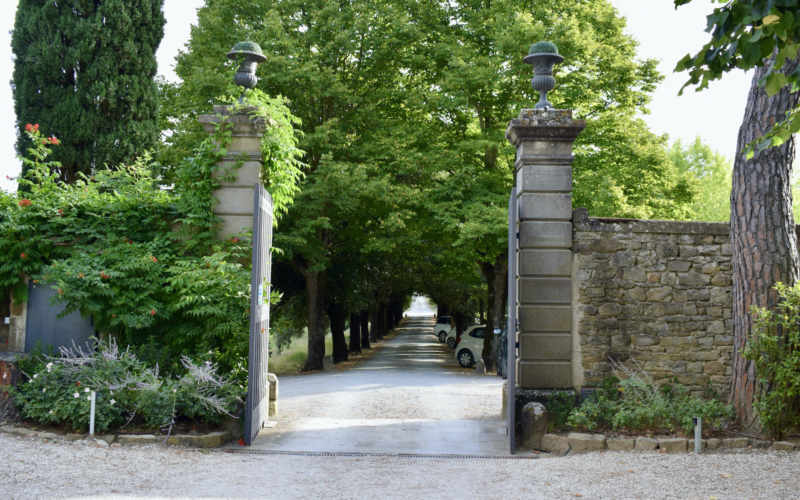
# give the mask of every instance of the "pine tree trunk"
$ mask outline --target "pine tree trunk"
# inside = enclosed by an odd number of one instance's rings
[[[376,343],[378,340],[378,307],[374,306],[370,312],[370,330],[369,328],[370,335],[369,335],[371,343]]]
[[[733,309],[732,314],[734,339],[733,366],[729,397],[743,426],[750,427],[756,423],[752,405],[756,386],[755,364],[742,358],[740,352],[746,344],[753,325],[750,308],[756,306],[774,309],[778,299],[771,287],[778,281],[792,286],[798,278],[798,253],[792,209],[791,182],[792,163],[794,158],[794,140],[790,139],[782,145],[758,152],[749,160],[740,152],[735,159],[731,195],[731,234],[733,269]],[[798,93],[790,93],[788,86],[770,98],[757,82],[765,73],[765,68],[759,68],[754,75],[743,122],[739,132],[737,153],[747,144],[767,132],[775,122],[780,120],[798,103]],[[783,70],[787,74],[797,68],[797,61],[787,63]]]
[[[488,287],[487,300],[487,310],[484,343],[482,355],[487,371],[495,370],[497,344],[495,340],[494,329],[501,329],[505,318],[508,295],[508,272],[507,259],[503,257],[497,257],[493,263],[484,262],[480,263],[481,270],[487,282]]]
[[[370,340],[369,325],[369,310],[364,310],[359,313],[361,325],[361,349],[367,349],[371,348]]]
[[[323,370],[323,360],[325,353],[325,338],[324,303],[326,283],[326,272],[307,272],[304,268],[300,268],[306,282],[306,290],[308,321],[308,357],[302,371]]]
[[[361,353],[360,317],[358,313],[350,313],[350,336],[349,351],[352,353]]]
[[[346,314],[343,304],[333,304],[328,306],[326,311],[330,320],[330,327],[332,335],[332,356],[335,363],[347,361],[348,357],[348,350],[344,332],[346,320]]]

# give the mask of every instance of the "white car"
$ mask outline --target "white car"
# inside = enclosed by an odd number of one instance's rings
[[[438,318],[433,331],[434,336],[438,337],[441,342],[445,342],[449,331],[451,327],[451,323],[452,321],[450,316],[443,316]]]
[[[473,366],[477,360],[482,359],[482,353],[484,341],[485,325],[476,325],[466,329],[459,339],[456,342],[455,353],[456,359],[462,367],[469,368]]]

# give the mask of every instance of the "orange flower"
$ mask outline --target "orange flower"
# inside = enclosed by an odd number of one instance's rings
[[[22,207],[29,206],[32,204],[31,200],[27,199],[23,199],[19,201],[19,205]]]
[[[62,289],[58,289],[58,293],[60,294],[64,294],[63,293]]]
[[[22,253],[20,254],[22,259],[25,259],[26,258],[26,254],[24,253]]]
[[[156,311],[154,310],[152,310],[150,311],[151,315],[155,315],[156,313]]]
[[[151,260],[155,263],[157,262],[157,259],[156,258],[151,256]]]

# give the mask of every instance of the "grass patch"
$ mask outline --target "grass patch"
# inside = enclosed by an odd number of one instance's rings
[[[270,345],[270,353],[274,353],[269,357],[269,372],[278,376],[296,374],[300,372],[307,360],[308,338],[307,333],[301,337],[294,339],[290,345],[285,348],[278,354],[276,346],[272,343]],[[332,335],[328,333],[325,340],[325,351],[326,355],[332,354]],[[345,330],[345,338],[349,347],[349,330]]]

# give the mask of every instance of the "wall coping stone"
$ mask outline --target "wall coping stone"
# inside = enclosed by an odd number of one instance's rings
[[[653,220],[589,217],[589,211],[582,207],[573,210],[573,227],[579,231],[629,233],[680,234],[713,235],[727,235],[731,232],[729,223],[721,222],[680,221],[664,220]]]

